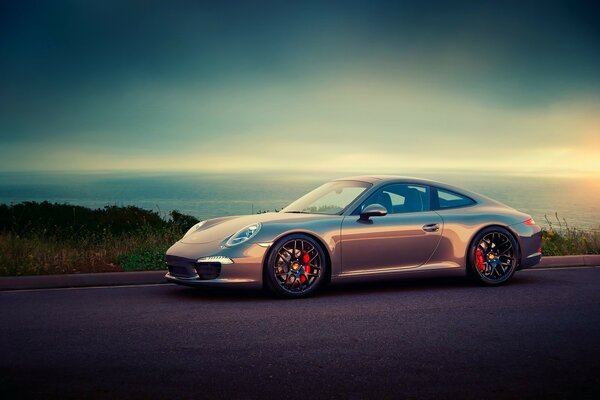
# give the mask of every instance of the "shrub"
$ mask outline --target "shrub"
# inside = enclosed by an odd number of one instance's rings
[[[170,211],[170,218],[171,216],[170,222],[174,227],[178,228],[181,232],[185,232],[194,225],[200,221],[196,218],[189,215],[183,214],[176,210]]]
[[[155,246],[157,247],[137,248],[127,253],[122,254],[117,257],[117,263],[122,267],[124,271],[155,270],[165,269],[165,253],[168,247],[169,246]]]
[[[158,213],[132,206],[109,206],[94,210],[85,207],[61,204],[25,202],[13,205],[0,205],[0,275],[21,275],[116,271],[164,268],[164,254],[170,245],[177,241],[189,227],[199,221],[195,217],[172,210],[169,219],[162,218]]]
[[[600,254],[600,231],[578,229],[569,226],[566,220],[559,218],[556,212],[555,217],[556,222],[554,223],[546,216],[548,227],[543,229],[542,234],[542,247],[544,255],[552,256],[576,254]]]

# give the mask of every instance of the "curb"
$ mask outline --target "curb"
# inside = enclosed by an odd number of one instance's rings
[[[5,277],[0,277],[0,291],[5,290],[42,289],[78,287],[105,286],[139,285],[150,284],[166,284],[164,277],[166,270],[160,270],[158,271],[120,272],[92,273],[53,275]]]
[[[0,291],[13,290],[40,289],[66,288],[75,287],[141,285],[150,284],[167,284],[164,278],[166,270],[160,270],[158,271],[120,272],[92,273],[53,275],[28,276],[6,277],[0,277]],[[587,266],[600,266],[600,255],[574,255],[572,256],[553,256],[543,257],[540,263],[532,268],[576,267]]]
[[[570,256],[551,256],[543,257],[540,263],[533,267],[534,268],[572,267],[589,266],[600,266],[600,255],[574,255]]]

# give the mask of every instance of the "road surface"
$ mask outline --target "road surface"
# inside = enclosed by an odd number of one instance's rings
[[[60,399],[108,398],[148,399],[153,398],[355,399],[368,398],[536,398],[596,398],[600,392],[600,267],[519,271],[510,285],[497,288],[480,288],[460,279],[409,280],[363,285],[350,285],[328,288],[315,298],[300,300],[275,300],[256,292],[204,291],[169,285],[0,292],[0,398]]]

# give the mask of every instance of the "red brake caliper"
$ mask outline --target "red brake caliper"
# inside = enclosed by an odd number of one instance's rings
[[[476,260],[475,260],[478,270],[482,272],[483,271],[485,270],[485,265],[483,255],[483,253],[481,249],[477,249],[476,252]]]
[[[301,275],[300,278],[301,283],[304,283],[307,279],[306,274],[310,274],[310,255],[305,250],[302,255],[302,261],[304,265],[304,275]]]

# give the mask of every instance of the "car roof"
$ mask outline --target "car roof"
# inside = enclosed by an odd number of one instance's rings
[[[359,176],[346,177],[335,180],[349,180],[366,182],[376,184],[374,183],[395,182],[409,182],[413,183],[434,184],[438,185],[443,184],[439,182],[431,180],[413,177],[406,176],[392,175],[363,175]]]

